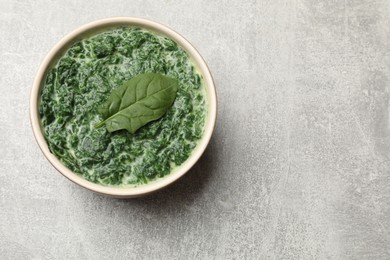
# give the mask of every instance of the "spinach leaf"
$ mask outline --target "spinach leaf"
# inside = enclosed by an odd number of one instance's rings
[[[109,99],[98,108],[99,113],[103,116],[104,120],[96,124],[94,128],[99,128],[105,124],[108,131],[113,132],[118,130],[125,129],[134,134],[139,128],[152,121],[159,119],[164,115],[175,100],[178,87],[178,82],[174,79],[160,74],[152,73],[146,73],[138,75],[126,82],[120,87],[112,91]]]

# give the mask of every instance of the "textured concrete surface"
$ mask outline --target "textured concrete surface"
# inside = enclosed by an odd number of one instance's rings
[[[390,259],[390,133],[389,116],[390,88],[390,2],[386,0],[346,0],[172,1],[30,1],[0,0],[0,255],[1,259],[334,259]],[[112,199],[93,194],[71,183],[55,171],[41,153],[30,130],[28,114],[28,99],[33,77],[43,57],[62,36],[81,25],[94,20],[111,16],[140,16],[164,23],[179,31],[196,46],[210,66],[218,89],[219,103],[218,124],[210,146],[201,160],[190,173],[166,190],[145,198],[125,201]]]

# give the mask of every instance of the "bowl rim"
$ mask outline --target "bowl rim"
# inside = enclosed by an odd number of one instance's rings
[[[68,34],[53,46],[40,65],[33,82],[30,97],[30,120],[32,129],[36,140],[43,153],[50,163],[64,176],[73,182],[85,188],[94,192],[114,197],[125,198],[129,198],[143,196],[159,190],[169,185],[181,177],[190,170],[192,166],[196,163],[204,152],[210,140],[215,127],[217,111],[217,97],[213,78],[207,64],[199,53],[191,43],[178,33],[172,29],[164,25],[147,19],[135,17],[112,17],[94,21],[79,27]],[[205,84],[208,103],[208,113],[206,120],[204,133],[202,138],[193,152],[185,162],[167,176],[147,184],[136,187],[116,187],[104,186],[90,182],[73,172],[60,162],[60,161],[49,149],[41,128],[40,119],[38,108],[40,93],[47,70],[59,54],[72,43],[84,35],[102,28],[107,28],[126,25],[131,26],[137,26],[154,31],[168,37],[176,42],[185,50],[196,65],[198,69],[203,76]]]

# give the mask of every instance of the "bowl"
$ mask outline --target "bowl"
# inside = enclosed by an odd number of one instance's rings
[[[61,174],[73,182],[87,189],[97,193],[119,198],[131,198],[146,195],[161,189],[172,183],[188,172],[193,165],[197,162],[205,150],[209,142],[213,132],[216,120],[217,106],[217,101],[215,88],[212,76],[204,60],[195,48],[182,36],[173,30],[161,24],[146,19],[130,17],[115,17],[95,21],[80,27],[67,35],[55,45],[47,55],[41,64],[34,80],[30,98],[30,116],[33,133],[40,148],[47,159]],[[46,73],[66,49],[71,46],[74,42],[94,33],[117,26],[136,26],[151,30],[172,39],[184,49],[197,67],[200,74],[203,76],[206,90],[207,108],[208,110],[206,118],[204,133],[197,146],[189,158],[174,171],[162,178],[149,183],[136,187],[122,187],[104,186],[90,182],[81,177],[63,165],[57,157],[51,153],[43,134],[38,107],[42,87],[46,77]]]

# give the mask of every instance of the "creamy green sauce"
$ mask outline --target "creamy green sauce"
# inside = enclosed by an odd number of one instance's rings
[[[45,137],[51,151],[67,167],[89,181],[108,186],[135,186],[147,183],[167,175],[189,158],[203,134],[207,110],[205,89],[202,78],[185,51],[175,42],[165,37],[143,29],[130,27],[121,27],[102,32],[75,43],[68,50],[48,72],[42,91],[39,110]],[[113,89],[119,87],[125,81],[135,76],[147,72],[160,73],[179,80],[179,87],[174,104],[163,117],[142,127],[134,135],[125,130],[110,133],[103,127],[96,130],[93,125],[102,120],[96,108],[107,99]]]

